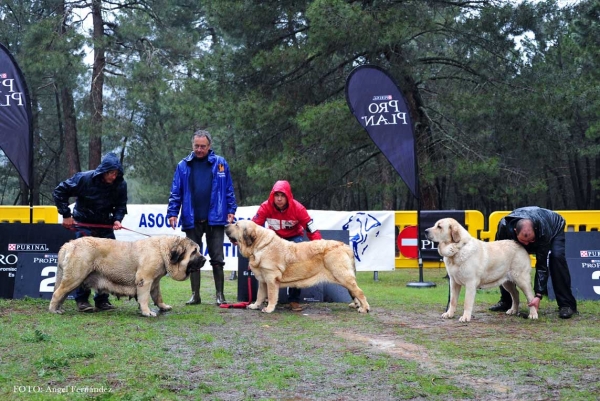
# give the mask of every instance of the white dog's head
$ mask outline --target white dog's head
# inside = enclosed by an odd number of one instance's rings
[[[439,243],[438,250],[442,256],[451,256],[455,254],[472,238],[463,226],[455,220],[451,218],[445,218],[437,221],[434,226],[425,230],[427,239]]]

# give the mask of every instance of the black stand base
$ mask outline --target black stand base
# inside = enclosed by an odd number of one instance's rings
[[[436,287],[436,284],[432,282],[409,282],[408,284],[407,282],[407,287],[424,288],[432,287]]]

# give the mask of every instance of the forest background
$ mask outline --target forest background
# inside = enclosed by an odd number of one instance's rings
[[[256,205],[266,198],[275,180],[290,180],[296,198],[313,210],[415,210],[417,201],[347,108],[344,91],[347,76],[357,65],[373,64],[384,68],[397,81],[407,101],[415,129],[422,210],[473,209],[486,213],[534,204],[556,210],[600,208],[600,0],[554,1],[385,0],[381,1],[303,0],[259,1],[233,0],[3,0],[0,4],[0,40],[16,58],[28,82],[34,117],[34,205],[51,205],[53,187],[76,172],[97,167],[104,152],[117,151],[126,170],[130,203],[167,203],[175,165],[191,151],[191,136],[196,129],[208,129],[214,137],[213,149],[229,161],[239,206]],[[26,188],[8,159],[0,152],[0,205],[28,204]]]

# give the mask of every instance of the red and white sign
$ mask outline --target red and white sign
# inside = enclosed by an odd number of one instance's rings
[[[397,242],[398,248],[401,254],[405,257],[411,259],[416,259],[418,256],[418,231],[416,226],[407,226],[400,232],[397,238]]]

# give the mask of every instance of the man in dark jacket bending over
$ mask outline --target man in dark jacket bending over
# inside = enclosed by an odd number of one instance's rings
[[[88,236],[115,239],[114,231],[122,228],[121,222],[127,212],[127,185],[123,177],[123,168],[117,156],[113,153],[108,153],[102,160],[100,165],[94,170],[77,173],[72,177],[60,183],[53,192],[53,197],[59,213],[63,216],[63,227],[70,228],[77,222],[83,225],[77,229],[76,237]],[[95,309],[89,302],[90,288],[79,287],[76,291],[75,297],[79,311],[85,312],[101,311],[115,309],[108,299],[109,295],[105,293],[98,293],[94,295]],[[69,206],[69,200],[72,196],[76,198],[72,214]],[[107,227],[85,227],[85,223],[93,225],[102,225]]]
[[[573,314],[578,313],[576,300],[571,291],[571,279],[565,255],[565,219],[557,213],[540,207],[531,206],[516,209],[500,221],[496,235],[496,240],[510,239],[520,242],[525,248],[529,254],[536,254],[536,270],[534,282],[535,299],[527,305],[538,308],[543,295],[547,295],[548,272],[551,276],[554,291],[559,308],[559,317],[565,319],[571,318]],[[501,286],[501,300],[489,309],[492,311],[506,311],[511,308],[512,303],[510,294]]]

